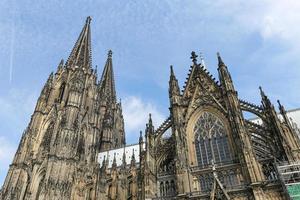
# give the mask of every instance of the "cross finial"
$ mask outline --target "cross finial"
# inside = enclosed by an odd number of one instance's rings
[[[108,57],[111,58],[112,56],[112,52],[113,54],[112,50],[109,50],[108,53]]]
[[[194,51],[191,52],[191,57],[190,57],[195,65],[197,64],[197,57],[198,57]]]

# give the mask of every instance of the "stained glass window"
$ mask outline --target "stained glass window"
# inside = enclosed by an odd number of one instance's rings
[[[194,129],[195,143],[198,166],[203,167],[207,166],[207,165],[211,164],[212,160],[217,164],[231,161],[231,157],[226,130],[224,125],[222,121],[217,117],[211,113],[207,112],[203,112],[201,116],[198,119],[195,125]]]

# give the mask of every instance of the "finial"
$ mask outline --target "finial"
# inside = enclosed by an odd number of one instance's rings
[[[264,95],[264,92],[261,86],[259,86],[260,93],[263,95]]]
[[[170,66],[170,70],[171,76],[174,76],[173,66],[171,64]]]
[[[191,52],[191,57],[190,57],[195,65],[197,65],[197,57],[198,57],[194,51]]]
[[[91,17],[89,15],[86,20],[86,24],[90,24],[91,20]]]
[[[217,52],[218,62],[219,65],[224,65],[224,63],[221,57],[219,52]]]
[[[277,100],[279,107],[279,111],[280,109],[281,114],[285,114],[286,112],[285,108],[284,107],[280,102],[281,101]]]
[[[278,101],[277,99],[277,102],[280,108],[282,106],[279,99]]]
[[[113,54],[112,50],[109,50],[108,53],[108,58],[112,58],[112,52]]]
[[[140,129],[140,132],[139,143],[143,142],[143,140],[142,131]]]
[[[149,120],[149,125],[153,126],[152,125],[152,116],[150,112],[149,114],[149,118],[148,122]]]
[[[259,86],[260,93],[262,97],[266,97],[266,96],[261,86]]]

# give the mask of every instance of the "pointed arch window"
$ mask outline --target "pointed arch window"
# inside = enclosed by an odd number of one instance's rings
[[[222,121],[218,117],[211,113],[207,112],[203,112],[197,121],[194,128],[195,144],[197,158],[198,166],[203,167],[210,165],[213,159],[215,164],[222,163],[226,163],[232,161],[231,151],[230,153],[228,139],[225,127]]]
[[[62,102],[64,94],[66,84],[63,82],[60,87],[59,92],[59,98],[58,99],[59,103]]]

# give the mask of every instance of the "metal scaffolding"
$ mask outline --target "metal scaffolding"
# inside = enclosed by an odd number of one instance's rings
[[[282,163],[276,166],[281,180],[286,192],[291,200],[300,200],[300,162],[296,162],[292,163]]]

